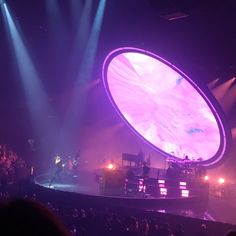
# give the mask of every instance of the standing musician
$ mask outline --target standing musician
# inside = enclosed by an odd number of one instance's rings
[[[140,148],[138,155],[137,153],[138,161],[136,164],[136,165],[141,166],[144,161],[144,153],[142,149]]]
[[[50,181],[49,186],[49,187],[51,186],[53,182],[57,181],[61,183],[62,183],[61,177],[61,173],[63,169],[64,165],[62,161],[62,158],[58,155],[60,154],[57,154],[54,160],[54,169],[55,167],[54,173]]]
[[[75,156],[72,161],[72,170],[74,177],[77,177],[77,173],[79,161],[80,155],[80,150],[78,150],[75,155]]]
[[[149,180],[150,167],[148,166],[146,161],[144,161],[143,164],[142,172],[142,176],[143,182],[139,184],[142,184],[141,189],[141,193],[142,191],[144,195],[142,196],[145,197],[146,190],[147,186],[148,178]]]
[[[171,180],[179,179],[181,174],[181,168],[178,162],[173,162],[173,161],[169,163],[169,166],[166,172],[166,177]]]
[[[149,178],[150,168],[147,164],[148,163],[144,161],[143,164],[142,173],[142,177],[145,181],[146,180]]]

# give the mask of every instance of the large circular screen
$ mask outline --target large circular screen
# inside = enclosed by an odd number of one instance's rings
[[[211,164],[218,161],[224,153],[225,149],[225,132],[221,121],[215,109],[210,101],[198,86],[192,81],[185,74],[165,60],[154,54],[137,48],[120,48],[110,53],[106,59],[103,66],[103,79],[106,90],[112,103],[125,122],[130,126],[133,131],[158,150],[167,155],[179,159],[184,159],[187,155],[190,160],[202,162],[206,164]]]

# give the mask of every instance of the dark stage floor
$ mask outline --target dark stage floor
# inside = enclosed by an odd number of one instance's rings
[[[35,183],[45,188],[49,188],[53,190],[75,193],[97,197],[105,198],[119,199],[119,203],[120,205],[120,200],[124,201],[124,205],[129,205],[129,201],[125,203],[126,199],[137,201],[138,200],[148,202],[148,200],[150,204],[139,204],[140,202],[135,205],[132,205],[132,207],[143,208],[148,211],[156,211],[160,212],[173,214],[195,218],[226,223],[232,224],[236,225],[236,202],[232,199],[216,198],[210,194],[208,204],[203,208],[197,206],[196,202],[192,205],[185,205],[182,208],[177,199],[177,206],[173,203],[176,199],[167,199],[163,198],[155,199],[149,195],[144,198],[140,196],[117,196],[106,194],[105,196],[101,191],[98,182],[96,178],[96,174],[91,172],[85,171],[81,171],[77,176],[73,176],[70,174],[62,174],[62,183],[54,183],[49,187],[50,179],[52,175],[49,170],[48,172],[37,176],[35,179]],[[172,201],[173,204],[163,204],[165,200],[168,201]],[[153,200],[159,201],[157,205]]]

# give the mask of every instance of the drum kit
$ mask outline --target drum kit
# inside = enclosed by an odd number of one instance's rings
[[[168,164],[168,168],[172,168],[176,170],[177,173],[179,173],[180,177],[190,177],[190,178],[195,176],[197,171],[198,165],[198,163],[194,161],[192,161],[186,158],[187,159],[180,160],[170,157],[171,158],[167,158],[166,161]]]

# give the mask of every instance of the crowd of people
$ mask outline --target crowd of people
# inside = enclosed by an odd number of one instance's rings
[[[2,192],[6,191],[7,185],[13,183],[18,183],[23,181],[29,177],[30,173],[30,169],[27,165],[26,161],[17,155],[17,153],[15,152],[5,144],[0,144],[0,182],[1,192]]]
[[[92,236],[122,236],[120,235],[129,236],[219,236],[236,236],[236,231],[230,231],[226,228],[219,230],[222,226],[212,225],[209,222],[197,221],[193,219],[181,219],[175,216],[170,216],[162,214],[156,214],[152,212],[148,214],[144,211],[138,210],[102,207],[98,208],[86,207],[71,207],[64,205],[48,202],[38,198],[35,193],[30,196],[26,196],[19,200],[9,201],[9,196],[7,197],[8,203],[0,205],[0,220],[3,224],[1,228],[8,235],[12,235],[16,234],[23,235],[51,235]],[[224,234],[220,233],[224,230]],[[6,201],[6,195],[4,200]]]
[[[129,236],[216,236],[236,236],[236,231],[228,232],[231,228],[231,226],[223,223],[212,222],[181,216],[160,213],[156,211],[148,211],[124,207],[112,206],[102,202],[91,201],[92,198],[84,196],[77,196],[72,200],[70,193],[62,193],[49,189],[42,189],[33,183],[27,182],[28,189],[24,187],[24,191],[15,195],[8,192],[10,183],[14,186],[18,186],[21,181],[27,179],[30,175],[30,170],[25,161],[21,158],[13,151],[5,145],[0,145],[0,221],[2,224],[0,232],[5,232],[5,235],[50,235],[94,236],[98,235],[109,236],[116,236],[120,235]],[[232,228],[236,230],[236,226],[232,226]]]
[[[65,224],[71,235],[77,236],[78,235],[86,235],[93,236],[97,235],[112,236],[118,236],[122,235],[127,236],[185,236],[189,235],[196,236],[213,236],[207,226],[207,223],[199,223],[194,228],[190,223],[190,227],[182,224],[178,217],[174,220],[170,218],[171,224],[166,219],[161,217],[161,214],[148,214],[148,215],[141,211],[135,212],[124,210],[116,210],[108,208],[101,209],[87,208],[60,208],[53,206],[53,204],[48,203],[46,206],[53,212],[60,217]]]

